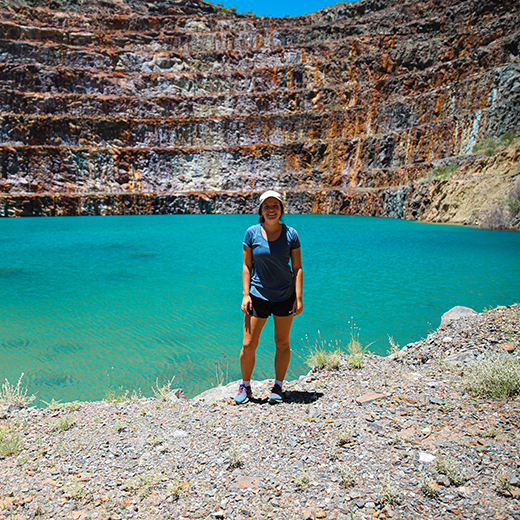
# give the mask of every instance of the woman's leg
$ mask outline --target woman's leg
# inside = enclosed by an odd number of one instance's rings
[[[258,318],[248,314],[245,316],[243,345],[240,355],[240,363],[242,378],[245,382],[251,379],[255,364],[256,352],[262,330],[267,320],[266,318]]]
[[[276,352],[275,359],[275,375],[277,380],[283,381],[287,372],[290,360],[290,343],[289,339],[291,327],[294,315],[282,317],[278,316],[273,316],[274,320]]]

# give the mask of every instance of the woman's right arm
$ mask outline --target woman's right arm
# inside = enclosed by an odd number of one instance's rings
[[[251,309],[252,311],[252,302],[251,297],[249,292],[250,290],[251,276],[253,265],[252,249],[244,245],[244,258],[242,272],[243,298],[241,308],[244,314],[248,314]]]

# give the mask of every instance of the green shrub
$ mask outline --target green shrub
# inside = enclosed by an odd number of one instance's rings
[[[509,131],[497,139],[489,138],[479,142],[473,147],[473,153],[483,153],[488,156],[492,156],[499,151],[511,145],[516,138],[516,136],[513,132]]]
[[[466,379],[466,386],[469,392],[479,396],[486,396],[498,399],[515,397],[520,394],[520,360],[509,355],[501,354],[496,354],[475,363],[470,369]]]

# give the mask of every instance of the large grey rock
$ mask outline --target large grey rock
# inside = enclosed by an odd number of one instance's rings
[[[451,309],[442,315],[441,320],[441,327],[445,326],[451,322],[464,317],[477,315],[478,313],[474,310],[470,308],[463,306],[456,306]]]

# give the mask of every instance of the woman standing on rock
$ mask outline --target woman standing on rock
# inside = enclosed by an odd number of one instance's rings
[[[275,382],[269,398],[271,404],[282,402],[282,391],[283,383],[290,361],[290,345],[289,338],[293,317],[301,313],[303,309],[302,297],[303,279],[300,244],[297,231],[279,221],[285,211],[280,193],[270,190],[261,195],[259,208],[260,224],[252,226],[246,231],[244,242],[244,258],[242,274],[243,284],[243,298],[241,308],[245,315],[243,344],[240,356],[242,379],[235,401],[238,404],[246,403],[252,395],[250,383],[255,364],[255,356],[262,330],[268,318],[272,313],[274,322],[276,351],[275,360]]]

